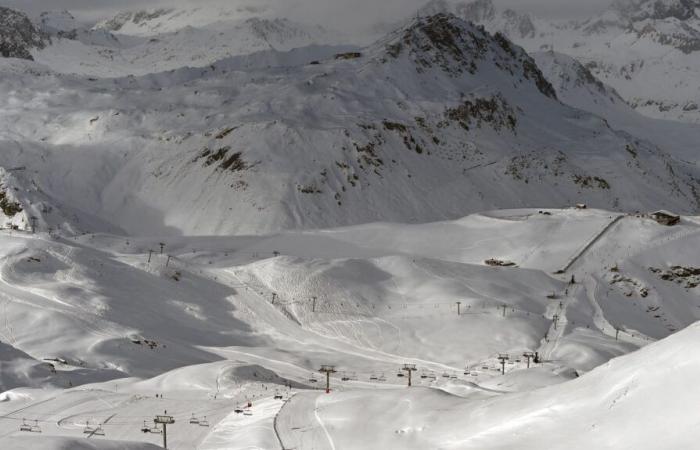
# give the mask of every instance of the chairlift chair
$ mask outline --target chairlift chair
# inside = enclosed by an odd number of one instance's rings
[[[243,415],[248,416],[252,416],[253,414],[253,412],[248,408],[246,408],[243,413]]]
[[[204,427],[209,427],[209,423],[205,416],[204,415],[203,419],[199,420],[198,425]]]
[[[396,376],[400,378],[404,377],[406,375],[402,372],[398,372]]]
[[[195,416],[193,412],[192,415],[190,419],[189,418],[189,423],[192,424],[196,425],[200,423],[199,419],[196,417]]]
[[[314,383],[316,383],[318,381],[315,377],[314,374],[312,374],[309,379],[309,382]]]
[[[386,380],[386,378],[383,372],[377,379],[377,381],[381,382],[385,382]]]
[[[233,411],[237,414],[240,414],[244,412],[244,411],[242,407],[235,407],[237,408]]]
[[[93,435],[98,436],[105,436],[105,432],[101,424],[94,430]]]
[[[155,434],[162,434],[162,429],[158,427],[158,423],[154,423],[154,426],[150,429],[150,433]]]
[[[378,379],[379,378],[375,375],[377,374],[371,374],[369,378],[370,381],[377,381]]]
[[[28,424],[24,418],[22,419],[22,423],[20,426],[19,430],[23,432],[31,432],[31,425]]]
[[[146,422],[144,419],[143,426],[141,429],[142,432],[145,433],[150,433],[151,430],[150,429],[146,423]]]
[[[31,432],[34,433],[41,433],[42,431],[38,423],[38,419],[37,421],[36,419],[34,425],[31,426]]]
[[[277,391],[274,396],[274,399],[277,400],[281,400],[283,399],[283,395],[278,391]]]
[[[89,421],[86,421],[86,424],[83,431],[84,434],[92,434],[95,430],[95,428],[91,426],[90,425]]]
[[[425,379],[429,377],[428,376],[426,373],[421,373],[420,376],[421,379]]]
[[[450,378],[450,374],[446,372],[445,371],[442,375],[443,378]]]

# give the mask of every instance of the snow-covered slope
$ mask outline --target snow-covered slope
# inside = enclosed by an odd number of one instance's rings
[[[223,58],[254,53],[265,50],[287,51],[295,48],[316,45],[340,44],[342,39],[320,26],[297,23],[274,14],[268,7],[229,3],[217,5],[208,2],[206,6],[200,6],[124,12],[93,26],[78,23],[70,13],[65,11],[43,13],[37,20],[39,27],[52,37],[50,44],[46,49],[32,52],[35,58],[58,72],[75,73],[97,77],[110,77],[132,75],[142,75],[187,67],[206,67]]]
[[[633,110],[626,102],[614,89],[598,80],[585,66],[572,57],[559,53],[548,51],[531,54],[545,76],[552,84],[556,91],[559,99],[567,104],[605,118],[619,114],[630,114]]]
[[[79,437],[99,425],[106,436],[90,438],[158,443],[162,436],[139,431],[152,423],[153,414],[167,409],[177,420],[167,431],[173,449],[216,448],[229,436],[239,436],[232,448],[274,443],[273,418],[284,404],[272,396],[289,390],[304,392],[290,401],[274,422],[285,447],[310,448],[326,441],[317,421],[326,424],[329,437],[344,447],[362,447],[364,438],[385,442],[387,448],[419,448],[446,445],[446,425],[456,416],[469,414],[474,424],[460,432],[465,444],[487,448],[501,441],[488,433],[500,417],[546,430],[549,421],[532,412],[565,398],[572,414],[560,424],[561,436],[570,436],[599,415],[595,425],[610,429],[603,409],[627,387],[598,381],[634,377],[630,394],[646,387],[645,398],[658,399],[655,369],[676,363],[676,354],[666,351],[694,341],[696,327],[648,350],[630,363],[615,360],[611,369],[592,369],[687,327],[700,318],[696,246],[699,218],[685,216],[676,227],[664,227],[647,217],[619,216],[603,210],[501,210],[470,216],[458,221],[420,225],[379,224],[253,237],[128,238],[109,235],[87,235],[71,239],[2,231],[0,262],[0,445],[31,435],[18,429],[24,423],[40,426],[43,436]],[[364,402],[372,410],[410,401],[423,406],[390,418],[377,414],[363,436],[348,436],[368,415],[354,414],[346,421],[335,421],[336,411]],[[311,391],[321,378],[313,373],[323,364],[334,364],[338,371],[331,381],[335,393],[323,400]],[[404,378],[396,375],[404,363],[416,363],[415,390],[406,391]],[[412,423],[431,431],[414,436],[392,433]],[[522,353],[537,350],[541,361],[528,370]],[[669,368],[657,372],[679,386],[688,384]],[[606,447],[608,435],[596,440],[582,434],[576,441]],[[489,267],[485,259],[511,260],[516,267]],[[497,356],[506,352],[511,357],[502,376]],[[663,397],[670,405],[683,400],[674,390]],[[251,400],[250,416],[233,411]],[[543,442],[542,433],[527,434],[528,443]],[[188,421],[205,416],[210,423],[206,428]],[[684,424],[663,423],[668,430],[679,431]],[[572,420],[578,410],[584,422]],[[561,387],[536,390],[556,383]],[[577,381],[567,381],[594,370]],[[256,433],[245,433],[255,423]]]
[[[572,57],[555,52],[547,51],[532,54],[534,58],[548,80],[552,83],[560,100],[569,105],[595,114],[603,118],[615,129],[624,131],[635,137],[646,139],[665,151],[685,161],[698,162],[697,142],[700,135],[700,126],[693,124],[689,124],[676,121],[652,119],[641,114],[624,101],[614,89],[598,80],[586,67]]]
[[[44,72],[38,65],[4,62],[4,88],[13,94],[3,98],[4,150],[0,158],[3,167],[31,166],[33,171],[16,172],[13,186],[24,209],[34,209],[40,226],[102,231],[101,220],[134,234],[193,234],[260,233],[283,229],[347,225],[379,220],[422,221],[450,218],[485,209],[534,205],[570,205],[581,201],[607,208],[633,210],[666,208],[688,213],[696,209],[696,167],[677,160],[652,144],[611,128],[603,119],[561,104],[533,60],[501,35],[493,36],[453,16],[441,15],[416,20],[369,47],[313,61],[315,56],[329,55],[326,47],[224,60],[204,69],[186,69],[139,78],[89,79]],[[276,60],[284,65],[268,68],[260,63]],[[36,201],[52,204],[56,208],[38,208]]]
[[[450,11],[466,19],[482,24],[491,32],[500,31],[531,52],[553,49],[577,58],[596,76],[619,92],[637,111],[652,117],[677,120],[694,123],[700,122],[700,93],[697,78],[700,44],[700,10],[696,1],[672,0],[627,0],[615,2],[607,12],[582,22],[562,21],[546,21],[529,15],[496,8],[491,0],[463,1],[433,0],[424,11]]]
[[[278,421],[287,424],[312,423],[312,428],[283,434],[286,445],[308,445],[308,435],[313,434],[317,441],[335,448],[385,448],[418,449],[430,448],[461,449],[591,449],[612,449],[631,448],[644,450],[673,448],[692,449],[700,437],[693,405],[700,400],[697,390],[691,388],[700,369],[700,361],[695,347],[700,336],[700,326],[696,325],[691,328],[634,354],[619,358],[574,381],[524,394],[466,401],[440,391],[421,389],[406,391],[365,392],[356,391],[329,396],[308,393],[297,396],[283,409]]]

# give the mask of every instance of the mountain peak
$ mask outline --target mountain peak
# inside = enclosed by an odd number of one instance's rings
[[[26,14],[6,7],[0,7],[0,56],[5,57],[11,57],[32,60],[31,50],[37,48],[44,48],[44,44],[41,33],[37,30]]]
[[[472,75],[477,73],[481,65],[490,62],[499,70],[507,73],[511,76],[521,76],[526,80],[533,80],[539,91],[550,98],[556,98],[555,91],[546,80],[533,61],[522,48],[515,45],[502,34],[491,35],[484,28],[465,21],[450,13],[440,13],[427,17],[419,17],[397,33],[385,46],[387,54],[393,58],[397,58],[404,53],[415,65],[419,72],[433,68],[437,68],[454,76],[461,76],[466,72]]]

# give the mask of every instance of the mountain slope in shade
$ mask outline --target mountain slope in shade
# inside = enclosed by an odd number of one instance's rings
[[[683,160],[694,162],[698,161],[697,142],[700,137],[700,126],[674,121],[653,119],[641,114],[624,101],[614,89],[598,80],[586,67],[572,57],[555,52],[547,51],[532,54],[534,58],[548,80],[552,83],[560,100],[569,105],[595,114],[603,118],[615,129],[620,130],[653,143],[665,151]]]
[[[272,230],[354,224],[377,220],[422,221],[457,217],[472,211],[530,205],[570,205],[580,201],[610,208],[695,210],[696,168],[677,161],[651,144],[611,128],[603,119],[561,104],[532,58],[501,35],[492,35],[451,15],[439,15],[419,19],[363,50],[340,53],[324,61],[290,67],[246,69],[231,59],[204,69],[186,69],[149,77],[99,80],[48,74],[32,77],[8,75],[2,82],[18,96],[6,100],[36,107],[31,117],[6,105],[4,122],[16,124],[3,130],[7,150],[0,158],[2,167],[32,166],[35,173],[15,173],[18,192],[59,199],[62,207],[38,214],[47,226],[65,226],[62,218],[77,217],[93,226],[106,221],[131,233],[261,233]],[[58,85],[62,87],[49,105],[34,100]],[[20,202],[31,210],[34,195],[22,194]]]

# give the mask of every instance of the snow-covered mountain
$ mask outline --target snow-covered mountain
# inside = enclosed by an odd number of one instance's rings
[[[450,448],[595,449],[689,447],[700,438],[690,407],[698,396],[692,388],[700,360],[694,349],[700,316],[699,217],[690,215],[700,207],[699,126],[644,117],[614,88],[597,78],[592,64],[548,48],[529,55],[508,37],[536,44],[581,24],[552,24],[512,11],[501,13],[487,1],[458,5],[435,1],[414,18],[368,45],[332,40],[324,29],[282,18],[267,8],[222,1],[220,5],[123,13],[95,24],[82,23],[67,12],[44,13],[32,23],[42,45],[25,45],[36,61],[0,57],[0,353],[0,449],[154,449],[167,435],[153,414],[173,415],[167,430],[168,448],[213,450],[255,448]],[[691,19],[674,2],[637,20]],[[495,35],[463,18],[492,23]]]
[[[132,233],[177,233],[196,234],[259,233],[284,229],[347,225],[379,220],[420,221],[459,217],[471,211],[542,204],[569,205],[580,202],[613,209],[644,210],[666,207],[680,212],[696,209],[696,166],[679,161],[655,145],[610,127],[603,119],[562,104],[532,58],[501,35],[493,36],[451,15],[438,15],[418,19],[366,48],[316,60],[327,49],[289,52],[284,67],[266,67],[274,58],[259,56],[262,66],[251,57],[226,59],[205,69],[186,69],[142,78],[91,79],[47,73],[26,77],[38,67],[8,63],[2,83],[11,95],[2,109],[6,150],[0,157],[0,166],[28,166],[33,171],[13,173],[23,209],[32,210],[42,226],[100,230],[106,222]],[[54,92],[49,103],[39,101],[47,90]],[[48,214],[35,204],[55,204]]]
[[[74,73],[96,77],[115,77],[156,73],[186,67],[205,67],[227,57],[245,55],[266,50],[285,51],[311,45],[351,45],[339,36],[317,25],[301,24],[279,16],[263,5],[251,6],[246,3],[224,2],[217,6],[209,2],[206,6],[186,7],[132,11],[125,11],[95,24],[81,23],[68,11],[46,11],[36,18],[36,27],[48,37],[47,48],[34,48],[33,56],[57,72]]]
[[[478,24],[488,24],[489,29],[496,30],[502,33],[512,40],[534,38],[537,32],[537,28],[531,15],[517,12],[512,9],[498,10],[491,0],[457,1],[447,0],[432,0],[419,9],[418,15],[427,16],[442,13],[448,13],[456,15],[464,20]]]
[[[700,69],[698,56],[700,49],[700,19],[698,2],[689,0],[627,0],[615,2],[608,11],[584,21],[548,21],[509,10],[500,11],[490,0],[462,1],[435,0],[426,7],[428,11],[450,11],[466,19],[483,25],[492,32],[500,31],[531,52],[554,49],[578,59],[597,77],[617,90],[637,111],[652,117],[700,123],[700,87],[694,74]]]

